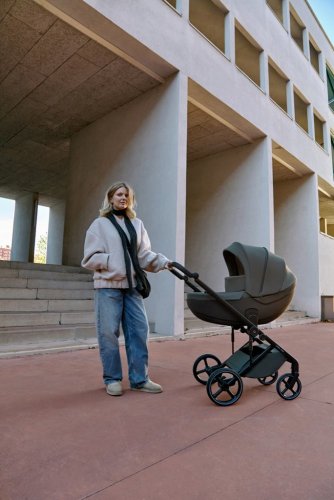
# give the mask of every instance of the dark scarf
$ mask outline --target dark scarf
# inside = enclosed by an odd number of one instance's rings
[[[137,250],[137,234],[135,229],[129,218],[126,214],[126,210],[113,210],[113,212],[106,215],[106,216],[111,222],[119,233],[122,243],[124,255],[126,270],[126,274],[130,289],[134,288],[133,287],[131,271],[131,260],[136,274],[139,278],[142,273],[142,269],[140,267],[138,259]],[[130,242],[126,234],[116,220],[114,214],[119,215],[123,215],[124,217],[125,224],[130,236]]]
[[[126,214],[126,209],[116,210],[118,209],[112,209],[112,213],[115,215],[121,216],[125,216]]]

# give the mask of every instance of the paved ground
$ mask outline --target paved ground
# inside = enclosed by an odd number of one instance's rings
[[[1,399],[0,500],[76,500],[90,498],[94,500],[197,500],[221,498],[225,500],[334,500],[334,324],[318,323],[271,330],[265,332],[299,360],[303,392],[295,401],[283,401],[276,392],[275,385],[266,387],[251,379],[244,379],[244,392],[239,401],[231,407],[224,408],[214,405],[207,396],[205,386],[198,384],[192,376],[192,364],[199,354],[210,352],[224,359],[230,355],[229,337],[225,335],[150,343],[150,374],[152,379],[164,385],[164,393],[155,395],[127,391],[119,398],[107,396],[101,383],[98,349],[4,359],[0,361]],[[238,345],[245,342],[245,335],[237,333]],[[124,387],[129,387],[125,376]]]

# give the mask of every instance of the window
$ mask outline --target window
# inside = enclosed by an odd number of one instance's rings
[[[332,163],[333,177],[334,175],[334,131],[331,131],[331,151]]]
[[[300,20],[294,10],[290,7],[290,32],[291,36],[296,43],[303,52],[304,52],[304,46],[303,37],[304,39],[303,33],[305,29],[305,27]]]
[[[322,120],[315,112],[314,114],[314,128],[315,140],[323,149],[324,147],[324,120]]]
[[[256,42],[250,39],[250,38],[242,28],[236,26],[235,31],[235,57],[236,65],[253,81],[260,87],[260,54],[262,50],[256,43]]]
[[[228,12],[219,7],[211,0],[190,0],[189,5],[189,22],[196,28],[214,45],[224,53],[225,53],[225,17]]]
[[[165,2],[171,5],[174,9],[178,9],[179,6],[178,5],[179,1],[177,0],[165,0]]]
[[[279,20],[283,25],[283,15],[282,0],[267,0],[267,4]]]
[[[295,119],[299,126],[300,126],[309,134],[307,109],[309,104],[298,94],[296,90],[294,90],[294,99],[295,115]]]
[[[333,112],[334,110],[334,75],[330,68],[327,65],[326,67],[327,81],[328,99],[329,105],[332,110]]]
[[[309,43],[310,55],[310,61],[312,65],[319,75],[320,72],[319,59],[320,50],[316,47],[316,46],[310,39]]]
[[[272,61],[269,61],[269,94],[272,99],[287,113],[287,84],[288,80],[278,68],[274,64]]]

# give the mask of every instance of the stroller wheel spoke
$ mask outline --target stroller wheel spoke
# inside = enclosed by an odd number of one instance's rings
[[[235,403],[241,396],[243,389],[243,384],[241,378],[238,373],[228,368],[221,367],[212,372],[207,383],[207,392],[210,399],[216,404],[220,406],[229,406]],[[217,384],[219,388],[217,390]]]
[[[296,378],[292,373],[288,373],[281,376],[278,380],[276,386],[277,393],[285,400],[292,400],[296,398],[300,395],[302,389],[302,385],[298,377]]]
[[[278,373],[276,370],[275,372],[270,375],[269,375],[262,377],[258,378],[258,381],[263,385],[270,385],[274,383],[277,379],[278,377]]]
[[[200,383],[204,385],[207,383],[208,379],[213,371],[218,368],[221,363],[218,357],[211,354],[204,354],[199,357],[195,360],[193,367],[193,374],[196,380]]]
[[[213,395],[214,398],[216,398],[223,392],[223,388],[219,388]]]

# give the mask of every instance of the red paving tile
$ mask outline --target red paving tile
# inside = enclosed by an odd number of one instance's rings
[[[319,323],[265,331],[276,341],[299,360],[303,392],[294,402],[283,401],[276,392],[275,385],[266,387],[251,379],[244,379],[244,393],[235,405],[225,409],[214,405],[207,396],[205,386],[197,383],[192,374],[192,364],[198,355],[209,351],[224,360],[231,353],[228,335],[150,343],[150,377],[164,386],[164,393],[155,395],[133,392],[127,389],[127,376],[124,381],[125,393],[120,399],[107,396],[101,383],[98,350],[89,350],[1,360],[0,365],[2,411],[0,423],[1,447],[0,500],[66,500],[90,498],[97,500],[139,499],[146,500],[222,498],[232,500],[246,497],[250,500],[334,500],[334,398],[332,389],[334,378],[334,324]],[[238,346],[248,338],[238,334]]]

